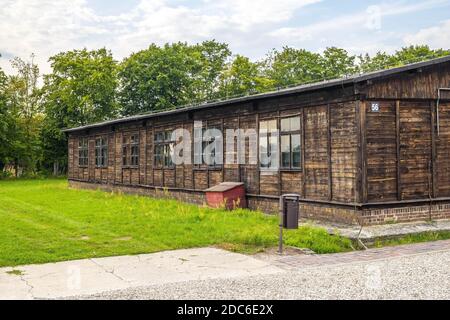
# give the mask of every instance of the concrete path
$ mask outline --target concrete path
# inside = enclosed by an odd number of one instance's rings
[[[72,297],[70,299],[183,299],[191,300],[226,299],[344,299],[450,299],[450,241],[437,242],[367,250],[369,251],[327,255],[299,255],[287,257],[274,256],[264,261],[270,261],[283,268],[284,272],[273,274],[257,274],[250,276],[168,283],[163,285],[152,285],[112,291],[91,295]]]
[[[260,260],[247,256],[213,248],[193,249],[170,251],[132,256],[125,256],[91,259],[7,268],[0,268],[0,299],[26,299],[55,298],[79,295],[89,295],[101,292],[150,285],[162,285],[167,283],[251,276],[257,274],[275,274],[283,271],[282,269]]]
[[[267,257],[261,256],[262,260],[271,261],[273,265],[279,266],[284,269],[297,269],[309,266],[324,266],[363,262],[375,262],[381,260],[388,260],[394,258],[408,257],[427,253],[450,252],[450,240],[443,240],[437,241],[419,243],[407,245],[391,246],[371,249],[363,251],[356,251],[334,254],[323,254],[280,256],[276,256],[272,255]]]
[[[0,268],[0,299],[78,298],[87,299],[275,299],[393,299],[397,298],[414,299],[450,299],[450,240],[440,241],[328,255],[314,255],[300,254],[281,256],[274,254],[263,254],[248,256],[213,248],[205,248],[169,251],[151,254],[90,259],[10,268]]]

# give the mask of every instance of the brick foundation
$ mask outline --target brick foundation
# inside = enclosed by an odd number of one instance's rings
[[[300,218],[323,221],[355,225],[363,224],[364,225],[373,225],[391,223],[397,223],[419,221],[427,221],[431,220],[446,219],[450,219],[450,202],[446,203],[435,204],[431,206],[431,214],[429,205],[409,205],[386,208],[362,208],[346,207],[323,204],[300,203]],[[279,208],[278,199],[273,199],[254,197],[249,197],[248,202],[249,208],[262,211],[268,213],[278,213]]]
[[[440,203],[431,205],[431,211],[430,209],[430,205],[414,205],[401,207],[372,209],[364,209],[361,214],[361,220],[365,225],[369,225],[389,223],[396,223],[418,221],[425,221],[443,219],[450,219],[450,203]]]
[[[432,204],[430,213],[430,207],[428,204],[422,205],[413,205],[384,208],[359,208],[338,206],[329,204],[300,203],[300,218],[356,225],[358,224],[369,225],[418,221],[434,220],[441,219],[450,219],[450,201],[446,203]],[[149,196],[159,198],[173,198],[184,202],[202,205],[206,203],[206,198],[204,192],[200,191],[182,190],[174,190],[141,186],[131,186],[93,183],[71,180],[69,180],[69,186],[73,188],[78,188],[119,192]],[[249,209],[258,210],[270,214],[278,214],[278,199],[252,196],[248,196],[247,201]]]

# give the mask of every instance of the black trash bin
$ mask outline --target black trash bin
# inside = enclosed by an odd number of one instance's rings
[[[298,229],[299,211],[299,201],[298,197],[291,196],[293,197],[285,196],[287,197],[283,197],[283,228],[288,229]]]
[[[283,229],[298,229],[299,211],[300,195],[296,194],[285,194],[280,196],[279,211],[279,220],[280,218],[279,227],[279,251],[278,249],[279,254],[283,254]]]

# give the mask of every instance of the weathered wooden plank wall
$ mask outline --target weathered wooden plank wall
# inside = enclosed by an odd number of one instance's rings
[[[250,152],[249,139],[246,140],[245,153],[245,164],[227,164],[213,168],[203,165],[187,164],[163,169],[154,167],[153,159],[154,147],[154,135],[157,130],[184,127],[193,137],[193,120],[179,119],[165,123],[157,119],[147,122],[145,127],[142,123],[133,123],[115,127],[112,132],[106,128],[89,133],[90,138],[89,151],[89,167],[85,169],[77,166],[78,138],[75,134],[70,137],[72,151],[70,157],[73,162],[69,178],[95,182],[108,183],[203,190],[224,181],[243,181],[249,194],[268,196],[277,196],[283,193],[297,193],[309,199],[330,200],[353,203],[356,190],[356,174],[357,142],[355,101],[330,105],[310,106],[305,109],[295,106],[295,100],[290,99],[275,102],[281,106],[279,111],[268,111],[268,105],[262,105],[262,111],[253,110],[251,106],[244,106],[235,113],[208,115],[196,115],[197,119],[202,119],[205,126],[221,128],[225,134],[226,129],[258,130],[260,121],[267,119],[275,119],[279,126],[281,117],[300,116],[303,133],[302,138],[302,168],[298,170],[282,170],[268,174],[260,170],[258,163],[258,152]],[[122,165],[122,141],[129,138],[132,134],[138,134],[140,151],[139,165],[134,167]],[[108,168],[95,168],[95,137],[108,136],[109,147],[108,152]],[[332,189],[337,190],[332,196]],[[237,148],[234,152],[237,158]]]
[[[440,104],[439,111],[439,117],[440,131],[439,136],[436,136],[436,158],[435,165],[436,175],[435,173],[436,181],[436,197],[450,197],[450,103]]]

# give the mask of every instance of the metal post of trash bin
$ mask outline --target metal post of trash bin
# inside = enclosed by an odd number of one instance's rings
[[[298,208],[300,197],[300,195],[296,194],[286,194],[280,196],[279,208],[279,244],[278,253],[281,255],[283,252],[283,228],[290,229],[298,229],[298,212],[299,208]],[[294,207],[290,206],[289,208],[285,206],[286,202],[285,200],[289,199],[295,201]],[[294,212],[294,208],[296,211]]]

